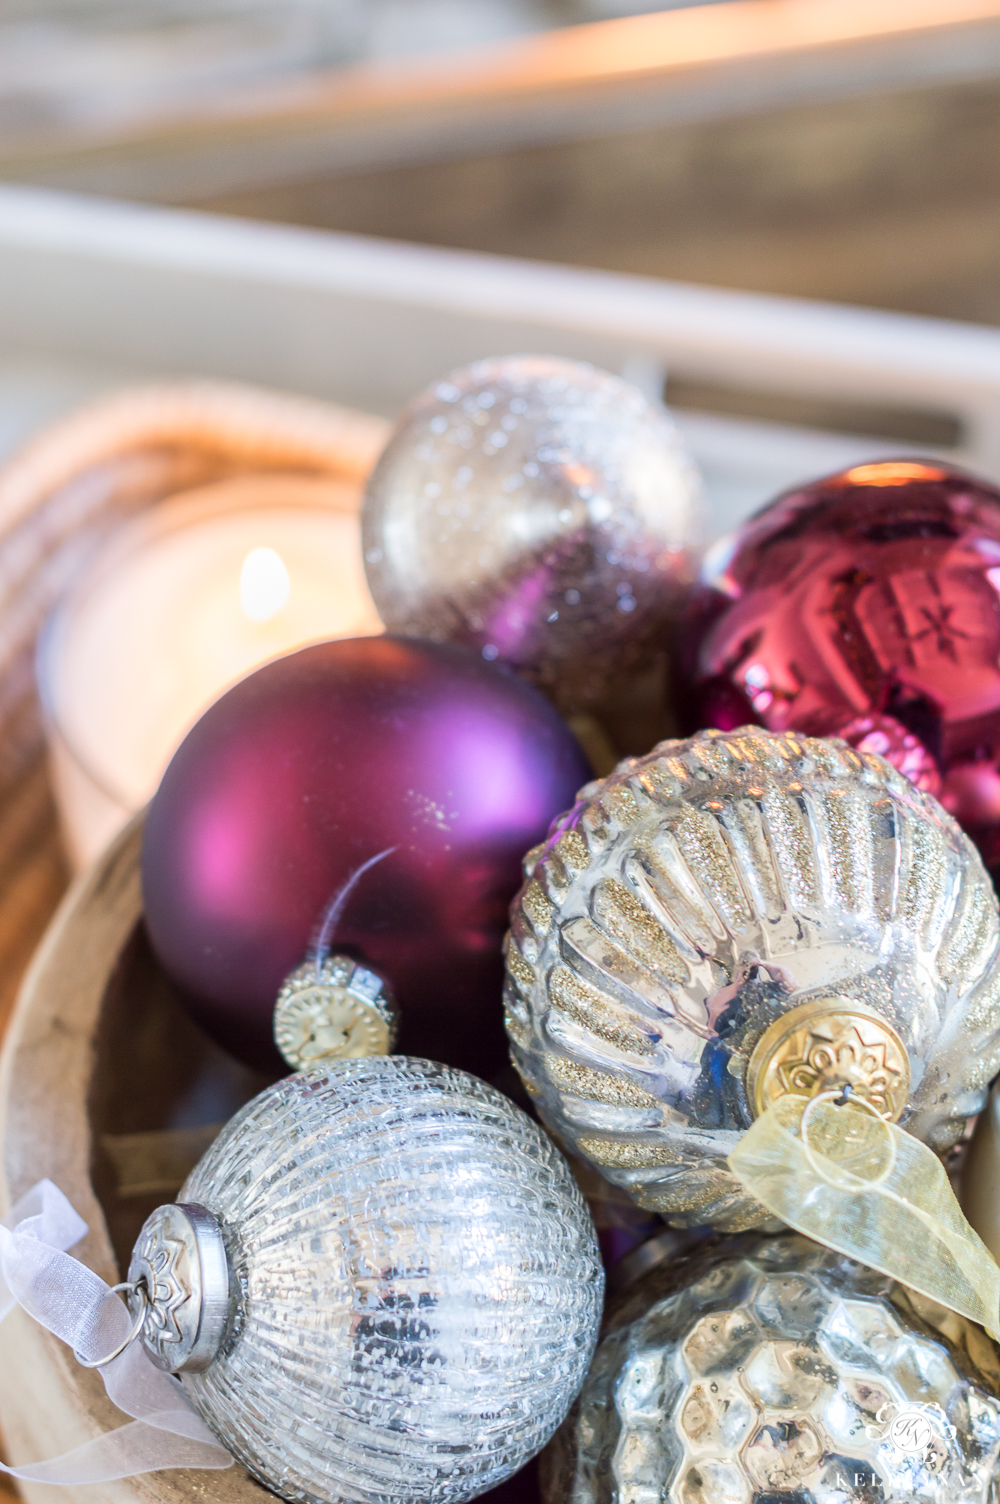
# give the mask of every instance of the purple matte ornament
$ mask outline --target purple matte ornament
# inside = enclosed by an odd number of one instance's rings
[[[233,1053],[261,1070],[282,1070],[272,1039],[271,1012],[284,977],[319,947],[352,956],[379,971],[394,988],[401,1013],[400,1049],[489,1076],[506,1060],[501,1007],[502,944],[509,904],[521,881],[521,859],[591,775],[577,741],[550,705],[529,685],[465,648],[385,636],[318,644],[265,666],[238,684],[205,713],[178,749],[149,808],[143,846],[143,883],[147,926],[156,953],[206,1031]]]

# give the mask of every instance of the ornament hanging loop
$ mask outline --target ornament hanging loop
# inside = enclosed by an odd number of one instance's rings
[[[874,1188],[882,1183],[891,1175],[896,1163],[895,1141],[889,1127],[890,1119],[863,1096],[855,1093],[850,1082],[840,1087],[821,1092],[808,1100],[800,1118],[798,1133],[805,1155],[814,1173],[827,1184],[838,1189],[856,1190],[858,1185],[857,1173],[848,1171],[842,1180],[830,1168],[835,1162],[821,1152],[817,1153],[809,1141],[810,1121],[821,1104],[828,1103],[837,1108],[863,1109],[885,1129],[886,1149],[884,1161],[877,1173],[864,1175],[863,1181],[866,1188]]]
[[[80,1366],[87,1369],[100,1369],[109,1364],[124,1353],[139,1337],[145,1323],[150,1303],[145,1280],[124,1281],[109,1288],[109,1295],[127,1291],[125,1303],[130,1312],[129,1297],[133,1295],[138,1296],[140,1303],[139,1312],[125,1338],[109,1353],[94,1360],[86,1360],[74,1347],[74,1357]]]
[[[1000,1341],[1000,1269],[963,1215],[941,1160],[931,1149],[880,1113],[865,1099],[859,1115],[853,1111],[862,1098],[856,1090],[845,1106],[836,1106],[843,1087],[840,1083],[812,1099],[790,1094],[774,1102],[746,1131],[726,1160],[735,1176],[772,1214],[806,1236],[880,1272],[980,1324],[995,1341]]]

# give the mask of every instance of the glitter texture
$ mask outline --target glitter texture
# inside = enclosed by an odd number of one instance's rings
[[[970,1504],[993,1504],[1000,1443],[1000,1370],[995,1349],[978,1327],[888,1279],[800,1237],[732,1239],[674,1269],[656,1268],[628,1291],[598,1350],[578,1405],[543,1459],[546,1504],[621,1504],[639,1500],[678,1504]]]
[[[214,1431],[260,1481],[286,1499],[308,1503],[465,1500],[502,1482],[542,1446],[565,1414],[586,1373],[602,1310],[603,1276],[590,1217],[565,1162],[543,1133],[506,1098],[465,1073],[398,1056],[341,1062],[295,1074],[263,1092],[233,1119],[185,1184],[180,1199],[204,1205],[222,1223],[236,1296],[222,1350],[205,1373],[183,1375],[184,1389]]]
[[[725,1159],[752,1120],[745,1074],[754,1046],[775,1019],[801,1004],[835,993],[879,1013],[897,1031],[909,1056],[911,1084],[899,1125],[943,1153],[984,1101],[982,1060],[994,1061],[1000,1034],[1000,929],[996,899],[974,847],[940,806],[882,759],[835,742],[746,728],[663,744],[646,757],[625,762],[604,782],[591,787],[534,862],[532,880],[512,909],[511,972],[507,985],[514,1059],[548,1126],[639,1203],[683,1225],[708,1221],[722,1229],[777,1226],[730,1173]],[[577,843],[572,875],[561,857],[569,831]]]
[[[402,416],[370,479],[362,517],[367,577],[377,608],[391,632],[474,644],[487,657],[512,664],[568,708],[600,696],[612,675],[639,658],[676,603],[692,568],[689,550],[700,512],[698,479],[665,409],[622,380],[580,362],[525,355],[482,361],[454,373],[417,399]]]

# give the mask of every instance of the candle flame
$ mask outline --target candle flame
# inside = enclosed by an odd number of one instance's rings
[[[240,602],[245,616],[255,622],[264,623],[272,619],[286,604],[290,595],[290,581],[287,569],[280,555],[271,547],[257,547],[248,552],[242,566],[240,581]]]

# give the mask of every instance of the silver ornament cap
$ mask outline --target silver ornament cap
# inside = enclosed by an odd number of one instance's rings
[[[626,381],[583,362],[529,355],[484,360],[454,372],[416,399],[402,415],[368,483],[362,518],[366,572],[373,597],[389,632],[469,644],[517,669],[569,710],[597,701],[615,674],[639,661],[692,573],[691,547],[700,526],[700,482],[667,410]]]
[[[140,1340],[153,1365],[170,1373],[203,1371],[215,1358],[224,1334],[230,1310],[230,1274],[221,1228],[212,1214],[199,1204],[167,1204],[157,1209],[144,1223],[129,1266],[129,1281],[144,1288],[147,1305]]]

